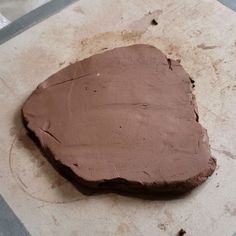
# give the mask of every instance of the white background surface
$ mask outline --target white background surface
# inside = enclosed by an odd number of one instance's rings
[[[0,131],[0,192],[32,235],[83,235],[87,236],[130,235],[175,235],[182,228],[186,230],[187,235],[200,236],[231,236],[236,230],[236,105],[236,14],[214,0],[205,0],[201,1],[187,0],[176,1],[172,0],[128,0],[98,0],[94,1],[82,0],[37,25],[0,46]],[[157,47],[170,57],[181,60],[182,64],[196,82],[195,92],[199,108],[200,122],[207,128],[213,155],[217,158],[218,164],[217,170],[209,180],[190,194],[179,199],[171,200],[144,200],[111,194],[92,196],[86,196],[77,191],[70,183],[58,175],[56,171],[51,167],[25,133],[20,120],[20,107],[35,87],[49,76],[77,59],[81,59],[102,51],[104,47],[111,48],[135,43],[148,43]],[[157,26],[146,25],[145,13],[161,10]],[[137,22],[142,25],[138,32],[126,31]]]

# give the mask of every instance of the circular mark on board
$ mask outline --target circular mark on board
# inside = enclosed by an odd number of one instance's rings
[[[171,53],[171,57],[181,59],[185,68],[189,72],[193,79],[197,78],[197,87],[195,91],[199,102],[200,117],[204,124],[211,132],[215,131],[211,121],[216,119],[215,115],[212,117],[212,111],[208,109],[210,103],[212,108],[212,101],[218,101],[216,96],[215,87],[216,81],[214,72],[210,65],[210,60],[200,49],[196,49],[191,52],[187,49],[192,47],[192,41],[187,38],[183,38],[173,41],[172,34],[161,37],[153,37],[152,32],[138,32],[124,30],[120,32],[107,32],[95,35],[89,38],[84,38],[79,45],[77,40],[72,44],[74,54],[75,59],[78,55],[78,50],[84,58],[94,54],[103,52],[105,50],[115,48],[113,47],[127,46],[131,44],[144,43],[158,47],[166,54]],[[55,170],[42,155],[36,146],[27,135],[25,130],[21,129],[15,137],[10,149],[9,162],[11,171],[17,182],[24,192],[33,198],[44,202],[55,203],[66,203],[88,198],[76,189]],[[12,128],[9,134],[14,135],[16,129]],[[211,99],[208,105],[209,95],[211,93]],[[85,86],[85,90],[89,89]],[[209,93],[205,93],[206,89]],[[211,78],[207,80],[204,78]]]
[[[87,197],[81,193],[68,181],[59,174],[51,165],[41,153],[40,151],[30,138],[28,136],[25,129],[21,128],[18,133],[15,137],[11,146],[9,156],[9,163],[11,172],[16,181],[23,191],[31,197],[42,202],[60,204],[68,203],[86,199]]]

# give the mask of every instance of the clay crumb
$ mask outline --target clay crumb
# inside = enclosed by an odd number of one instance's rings
[[[190,81],[193,85],[195,82],[190,76],[189,78]]]
[[[180,229],[177,235],[178,236],[182,236],[186,234],[186,231],[184,229]]]
[[[100,50],[103,51],[109,49],[106,47],[104,47]]]
[[[74,166],[78,167],[78,164],[77,163],[73,163]]]
[[[152,25],[158,25],[158,22],[154,19],[152,19],[151,24]]]
[[[192,88],[196,87],[195,86],[195,82],[190,76],[189,79],[192,85]]]
[[[61,62],[60,61],[59,66],[61,66],[65,64],[65,61]]]

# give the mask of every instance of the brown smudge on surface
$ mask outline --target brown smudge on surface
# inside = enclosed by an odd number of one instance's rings
[[[58,221],[54,215],[52,215],[52,217],[53,221],[56,226],[60,225]]]
[[[108,49],[109,48],[105,47],[100,50],[103,51],[104,51]]]
[[[61,178],[57,178],[59,179],[55,179],[57,180],[53,182],[51,186],[52,189],[55,188],[59,187],[65,184],[66,182],[66,180]]]
[[[166,209],[164,210],[164,214],[162,218],[164,220],[163,222],[158,224],[158,228],[161,230],[166,231],[169,225],[173,224],[174,222],[173,216],[172,216],[171,212]]]
[[[235,217],[236,215],[236,208],[234,204],[230,203],[229,203],[225,205],[224,208],[224,212],[229,215]]]
[[[130,231],[129,227],[126,223],[122,223],[120,224],[119,224],[116,231],[116,235],[119,236],[125,235]]]
[[[223,60],[224,59],[220,59],[218,60],[217,60],[213,62],[212,61],[212,66],[214,71],[216,75],[216,77],[218,77],[220,73],[219,66]]]
[[[160,223],[159,225],[158,223],[158,228],[163,231],[166,231],[168,224],[166,223]]]
[[[214,70],[217,75],[219,74],[217,67],[215,64],[212,64]]]
[[[232,159],[236,160],[236,154],[232,154],[232,153],[226,150],[222,149],[210,148],[213,150],[219,153],[221,153],[230,158],[231,159]]]
[[[208,46],[203,43],[202,43],[198,45],[197,46],[197,47],[204,50],[208,50],[217,48],[220,46],[214,46],[216,45],[210,46]]]
[[[46,164],[47,163],[43,160],[37,160],[36,163],[36,167],[39,168],[40,168]]]
[[[106,32],[95,35],[91,37],[82,39],[79,44],[79,47],[77,47],[75,53],[80,52],[82,51],[84,55],[88,56],[94,54],[103,52],[109,49],[111,49],[117,46],[124,46],[132,44],[135,44],[139,42],[143,34],[142,32],[133,32],[126,30],[122,30],[124,31],[114,32]]]
[[[166,223],[168,224],[172,224],[174,221],[173,217],[171,213],[170,211],[169,213],[169,211],[165,209],[164,212],[164,213],[166,217]]]
[[[16,148],[21,148],[23,147],[28,149],[32,151],[33,150],[35,150],[35,146],[34,145],[30,139],[27,135],[25,131],[24,133],[22,130],[18,133],[20,134],[16,137],[16,142],[15,144]],[[34,158],[33,160],[35,160]]]
[[[168,55],[178,57],[180,61],[181,59],[181,54],[179,52],[179,47],[176,45],[171,44],[169,45],[167,51],[168,49]]]
[[[16,127],[11,127],[9,130],[10,137],[11,136],[15,136],[17,134],[18,130]]]
[[[136,41],[137,40],[141,37],[143,33],[141,32],[137,32],[127,31],[125,30],[121,32],[121,39],[125,42],[131,43]]]
[[[61,66],[65,64],[65,61],[61,62],[60,61],[59,66]]]

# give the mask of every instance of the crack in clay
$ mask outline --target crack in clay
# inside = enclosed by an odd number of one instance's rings
[[[44,130],[41,128],[39,129],[51,137],[55,140],[56,140],[57,143],[61,143],[62,142],[51,133],[48,131]]]
[[[140,107],[144,109],[148,109],[147,108],[153,111],[158,110],[156,111],[161,110],[165,111],[170,110],[175,110],[178,108],[171,106],[165,106],[161,104],[157,104],[139,103],[103,103],[105,104],[100,104],[93,107],[92,105],[90,109],[97,109],[101,108],[117,107]]]
[[[73,113],[70,105],[70,101],[72,94],[73,87],[74,83],[73,82],[75,81],[72,80],[71,86],[70,84],[69,91],[67,97],[67,106],[69,113],[70,118],[72,114]]]
[[[143,172],[143,173],[150,177],[152,176],[148,173],[149,172],[144,171]]]
[[[54,84],[47,86],[44,88],[46,89],[60,85],[68,82],[81,79],[88,76],[93,75],[93,73],[90,73],[83,75],[70,79],[64,81]]]

